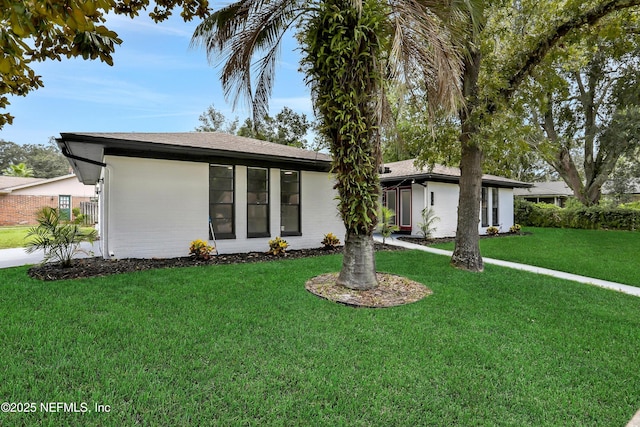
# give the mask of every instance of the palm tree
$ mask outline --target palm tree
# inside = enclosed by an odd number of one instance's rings
[[[33,169],[29,168],[25,163],[21,163],[17,164],[11,164],[3,171],[5,176],[22,177],[33,177],[34,173]]]
[[[248,99],[255,118],[266,114],[280,44],[285,34],[294,28],[304,53],[302,63],[321,124],[321,131],[330,141],[336,185],[340,197],[339,208],[346,230],[343,264],[338,282],[352,289],[369,289],[377,286],[372,233],[376,227],[379,193],[378,170],[380,158],[379,133],[387,117],[385,90],[389,81],[410,86],[409,76],[416,72],[425,78],[429,102],[440,108],[456,109],[461,98],[460,76],[462,65],[462,56],[456,42],[455,24],[462,14],[447,0],[389,0],[382,2],[371,0],[277,0],[273,1],[240,0],[215,12],[198,26],[193,36],[192,45],[204,47],[211,61],[221,58],[223,63],[221,78],[225,94],[236,102],[242,96]],[[263,56],[254,64],[256,53]],[[255,65],[257,79],[251,74]]]

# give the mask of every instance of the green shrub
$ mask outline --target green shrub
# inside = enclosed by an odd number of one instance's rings
[[[42,249],[44,252],[43,264],[50,261],[60,262],[63,267],[70,267],[73,259],[78,253],[84,253],[88,255],[89,253],[81,248],[81,243],[86,241],[92,243],[98,238],[96,229],[88,230],[83,230],[76,224],[68,223],[61,221],[60,212],[58,209],[46,207],[38,212],[37,221],[39,225],[28,230],[25,239],[31,238],[25,246],[25,252],[30,253]]]
[[[325,249],[335,249],[339,244],[340,246],[340,242],[339,238],[332,233],[327,233],[329,234],[324,235],[322,242],[321,242]]]
[[[268,253],[273,255],[280,256],[284,256],[288,247],[288,243],[280,237],[276,237],[275,239],[269,240],[269,249]]]
[[[202,260],[206,260],[210,259],[212,253],[216,248],[212,246],[206,242],[200,239],[198,239],[191,242],[189,252],[190,256],[194,257],[195,259]]]
[[[640,210],[629,208],[625,206],[614,207],[610,205],[601,205],[588,207],[577,204],[572,204],[565,208],[543,203],[534,203],[518,200],[515,204],[515,218],[517,222],[526,226],[545,227],[556,227],[586,229],[606,229],[637,230],[640,225]]]

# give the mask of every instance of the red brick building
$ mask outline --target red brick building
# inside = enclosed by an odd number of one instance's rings
[[[80,208],[82,202],[90,202],[95,196],[95,186],[81,184],[74,174],[49,179],[0,176],[0,226],[15,225],[32,225],[37,224],[36,217],[38,211],[47,206],[60,209],[70,213],[73,208]]]

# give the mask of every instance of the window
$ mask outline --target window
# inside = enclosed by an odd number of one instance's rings
[[[484,187],[482,187],[481,210],[481,223],[482,227],[486,227],[489,226],[488,211],[488,188]]]
[[[210,165],[209,184],[209,215],[212,227],[215,233],[215,239],[231,239],[235,238],[234,206],[234,170],[233,166],[221,165]],[[209,229],[209,235],[211,241],[213,237]]]
[[[395,189],[390,190],[386,190],[384,193],[385,197],[384,206],[393,212],[393,215],[390,221],[392,224],[396,224],[397,201],[397,193]]]
[[[400,189],[400,220],[400,227],[411,227],[411,196],[412,194],[411,189]]]
[[[494,226],[498,226],[499,224],[499,195],[498,188],[493,188],[491,189],[492,195],[492,225]]]
[[[299,172],[295,171],[280,171],[281,197],[281,236],[301,235],[300,222],[300,185]]]
[[[247,237],[270,237],[269,226],[269,192],[268,169],[258,168],[247,168]]]

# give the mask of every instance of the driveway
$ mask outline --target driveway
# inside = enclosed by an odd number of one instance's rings
[[[39,251],[29,254],[25,252],[24,248],[14,248],[10,249],[0,249],[0,268],[4,268],[11,267],[41,263],[44,256],[43,251]],[[82,242],[81,247],[88,252],[92,251],[94,255],[87,255],[83,253],[78,253],[77,258],[83,258],[89,256],[98,256],[101,254],[98,240],[92,245],[86,242]]]

